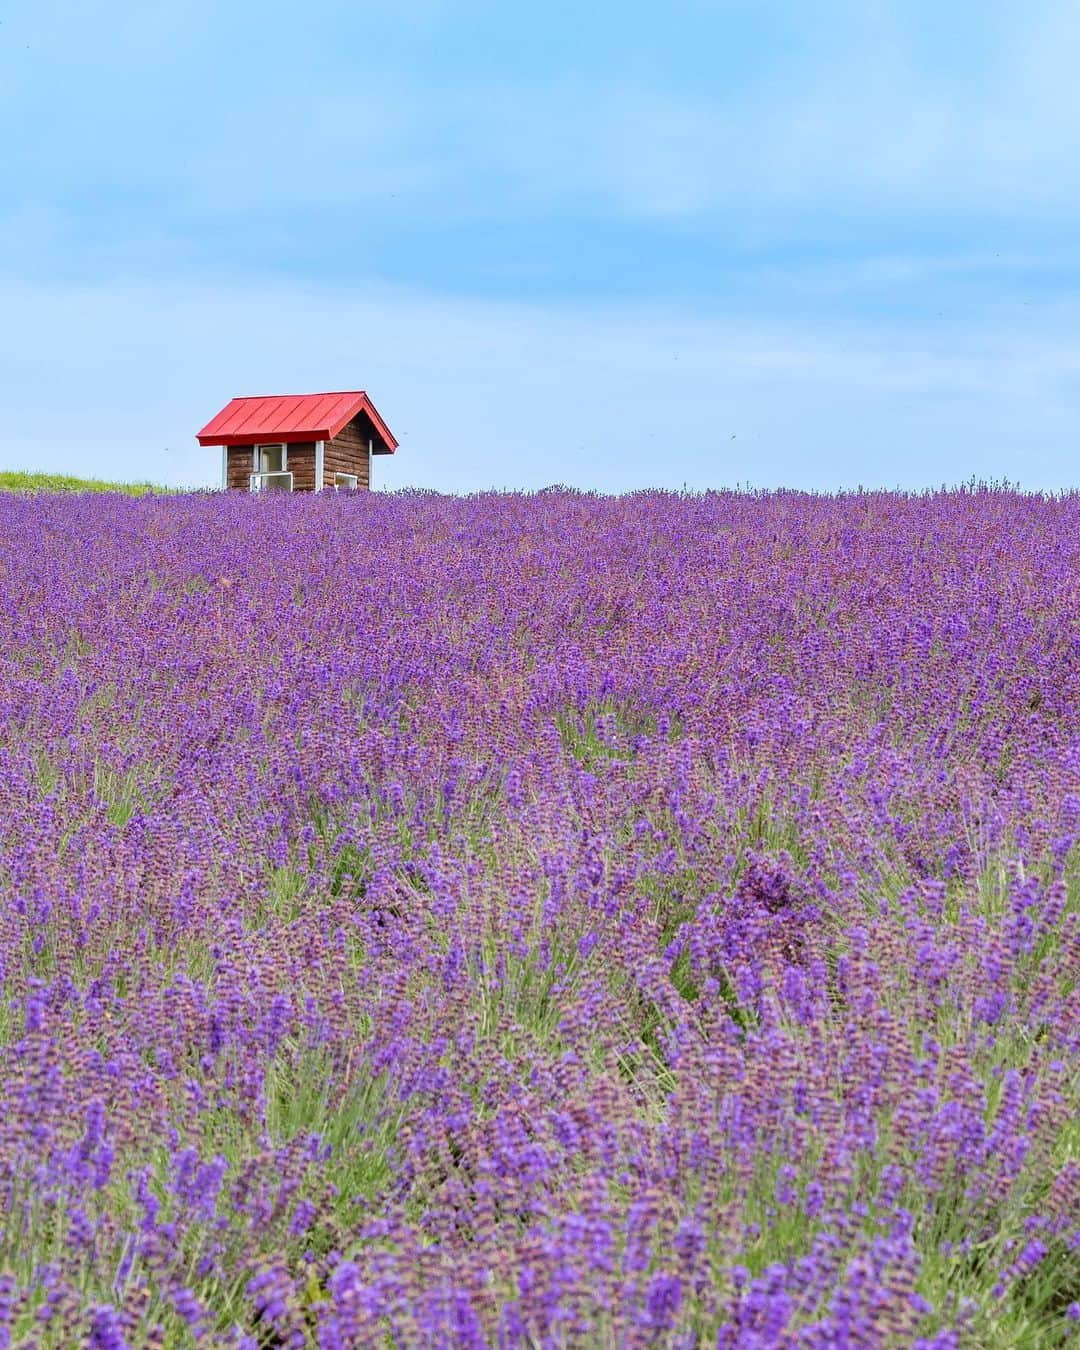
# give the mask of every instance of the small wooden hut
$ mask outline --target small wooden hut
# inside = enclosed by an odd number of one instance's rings
[[[234,398],[196,435],[201,446],[222,446],[222,485],[223,489],[305,491],[368,489],[372,486],[372,457],[394,453],[398,443],[364,391]]]

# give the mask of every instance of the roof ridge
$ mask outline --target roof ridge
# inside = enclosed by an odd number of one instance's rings
[[[243,395],[233,396],[232,401],[239,401],[272,399],[325,397],[330,396],[339,397],[347,395],[367,397],[366,390],[322,390],[302,393]]]

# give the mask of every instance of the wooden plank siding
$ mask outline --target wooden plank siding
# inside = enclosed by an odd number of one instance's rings
[[[227,476],[227,485],[229,489],[248,490],[250,475],[253,469],[253,448],[249,446],[228,447]]]
[[[293,474],[293,491],[313,491],[315,487],[315,442],[306,443],[289,443],[287,449],[287,470]]]
[[[368,468],[368,435],[361,423],[369,420],[362,414],[348,424],[336,437],[324,444],[324,488],[333,490],[336,473],[356,474],[358,490],[370,488]]]

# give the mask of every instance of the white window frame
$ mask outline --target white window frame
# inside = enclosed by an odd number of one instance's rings
[[[294,478],[291,471],[269,471],[265,472],[254,472],[249,475],[249,491],[254,492],[262,491],[267,489],[267,479],[283,479],[288,480],[286,489],[290,492],[294,491]]]
[[[315,443],[315,491],[320,492],[324,489],[325,465],[325,442],[321,440]]]
[[[253,446],[253,458],[252,471],[256,474],[268,472],[287,472],[288,444],[280,442],[271,443],[260,443]],[[260,468],[260,452],[268,449],[281,449],[281,466],[280,470],[267,471]]]
[[[340,472],[335,472],[334,491],[345,490],[356,490],[358,486],[358,475]],[[344,483],[340,482],[343,478],[351,481]]]

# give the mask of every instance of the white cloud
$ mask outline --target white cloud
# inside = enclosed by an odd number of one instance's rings
[[[195,150],[179,170],[178,179],[186,187],[192,207],[209,206],[215,211],[243,211],[261,207],[269,212],[296,211],[316,207],[350,205],[366,210],[385,208],[398,193],[403,197],[430,192],[439,171],[428,166],[418,143],[417,114],[402,91],[372,78],[362,91],[328,88],[316,81],[297,78],[290,81],[287,99],[255,84],[229,103],[207,140]]]
[[[1080,195],[1080,6],[1059,4],[1040,14],[1039,7],[1019,7],[1012,21],[998,21],[991,53],[972,60],[961,50],[935,64],[919,49],[911,25],[883,22],[879,7],[873,24],[838,35],[828,56],[824,48],[797,65],[762,69],[760,77],[727,92],[720,86],[710,98],[669,89],[611,88],[596,95],[605,110],[596,127],[579,132],[580,168],[594,192],[639,215],[684,215],[769,212],[767,232],[784,233],[783,211],[826,210],[840,217],[851,213],[988,212],[1006,218],[1053,212]]]
[[[231,394],[366,386],[403,443],[397,457],[377,464],[378,483],[468,491],[493,486],[536,488],[558,480],[609,491],[653,485],[707,487],[746,481],[823,488],[857,484],[924,485],[982,475],[1018,479],[1031,488],[1075,483],[1075,408],[1080,386],[1079,308],[1029,311],[1026,326],[1005,316],[997,326],[917,323],[708,320],[642,308],[580,310],[453,301],[379,289],[338,291],[280,285],[257,287],[154,285],[38,287],[0,282],[0,307],[10,320],[0,331],[0,467],[39,467],[194,484],[214,482],[218,456],[193,445],[194,432]]]
[[[111,193],[185,206],[194,221],[223,209],[298,212],[328,206],[440,221],[574,211],[637,219],[706,220],[747,237],[798,236],[808,212],[889,220],[905,213],[990,213],[1007,220],[1051,215],[1080,204],[1080,11],[1074,0],[1044,0],[1036,5],[840,3],[683,4],[656,23],[676,26],[694,11],[711,13],[703,32],[715,46],[716,83],[678,82],[669,64],[640,79],[641,60],[613,47],[610,59],[574,60],[572,31],[546,74],[512,47],[513,24],[508,20],[489,62],[460,70],[448,32],[459,39],[471,21],[479,51],[490,38],[484,7],[428,0],[397,6],[381,0],[350,16],[352,41],[376,23],[395,40],[336,56],[332,10],[296,14],[281,0],[264,8],[192,3],[118,8],[101,0],[51,0],[12,17],[9,47],[0,47],[0,111],[23,131],[11,149],[17,175],[38,186],[17,197],[24,207],[76,185],[94,201]],[[756,8],[767,17],[750,38],[738,28]],[[689,27],[682,63],[700,65]],[[443,65],[424,58],[448,43]]]

